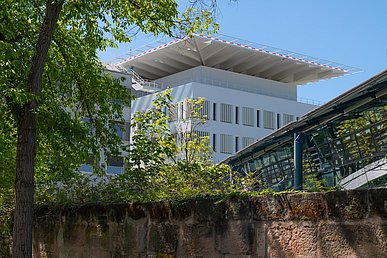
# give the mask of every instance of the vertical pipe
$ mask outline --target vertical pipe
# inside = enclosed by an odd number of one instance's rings
[[[303,188],[303,183],[302,162],[302,152],[303,138],[303,134],[300,132],[298,132],[294,134],[294,189],[297,190],[302,190]]]

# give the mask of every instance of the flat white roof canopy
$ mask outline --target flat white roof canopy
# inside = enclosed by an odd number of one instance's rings
[[[186,37],[181,39],[176,39],[166,43],[159,41],[156,42],[157,45],[149,45],[138,53],[113,64],[127,68],[132,67],[142,77],[150,80],[154,80],[186,70],[198,66],[205,66],[234,72],[281,82],[296,84],[303,84],[345,75],[361,71],[358,69],[324,60],[279,49],[222,35],[214,37],[199,35],[195,35],[191,38]]]

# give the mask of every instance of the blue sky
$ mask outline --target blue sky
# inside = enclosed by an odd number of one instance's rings
[[[219,33],[251,41],[340,63],[362,69],[363,72],[316,83],[300,86],[298,90],[299,96],[326,102],[387,68],[387,0],[374,0],[370,1],[354,0],[322,0],[318,1],[304,0],[272,0],[268,1],[254,0],[239,0],[236,4],[226,0],[218,0],[219,7],[217,21],[220,25]],[[101,60],[105,61],[117,56],[128,52],[154,40],[151,36],[138,35],[130,44],[120,45],[119,49],[112,49],[100,54]]]

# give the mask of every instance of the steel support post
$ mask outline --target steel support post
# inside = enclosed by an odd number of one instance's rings
[[[302,160],[302,150],[303,140],[304,138],[302,132],[298,132],[294,134],[294,189],[297,190],[302,190],[303,188],[303,181]]]

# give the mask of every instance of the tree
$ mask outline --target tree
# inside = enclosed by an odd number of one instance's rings
[[[195,163],[201,163],[206,165],[213,164],[210,160],[212,153],[211,147],[209,143],[209,136],[201,135],[199,130],[205,125],[206,119],[201,112],[204,102],[204,98],[194,99],[186,99],[182,102],[172,103],[171,90],[166,90],[156,96],[153,102],[153,108],[144,112],[138,112],[134,115],[131,127],[135,128],[132,140],[131,148],[129,148],[129,163],[130,167],[139,167],[151,164],[165,165],[169,163],[176,163],[182,162],[187,165]]]
[[[171,199],[192,198],[205,195],[222,195],[250,190],[255,181],[247,175],[243,177],[238,173],[231,171],[228,165],[215,165],[207,159],[211,156],[212,151],[208,143],[208,136],[187,133],[182,135],[186,139],[180,140],[175,133],[173,124],[179,121],[174,121],[170,115],[177,103],[173,103],[169,90],[156,94],[152,108],[143,112],[137,112],[132,120],[132,127],[135,128],[130,146],[121,146],[129,152],[125,160],[125,170],[123,174],[110,175],[96,174],[92,175],[77,173],[70,180],[62,177],[55,180],[41,180],[42,184],[38,184],[35,199],[37,204],[66,204],[102,202],[117,202],[154,201],[164,199]],[[195,103],[201,102],[201,100],[185,100],[186,102]],[[197,109],[199,112],[200,104]]]
[[[206,114],[206,110],[204,106],[206,102],[204,98],[200,97],[197,99],[190,99],[186,98],[183,102],[174,104],[170,108],[175,114],[180,113],[180,117],[176,115],[176,120],[173,132],[176,138],[180,160],[184,160],[185,163],[190,164],[196,162],[200,162],[206,164],[212,163],[212,151],[209,139],[209,134],[202,131],[205,127],[209,114]],[[178,108],[182,111],[177,112]]]
[[[133,133],[131,146],[126,164],[126,170],[124,174],[113,179],[115,185],[121,197],[127,196],[141,200],[151,200],[177,198],[187,198],[201,195],[224,194],[236,191],[240,192],[250,189],[250,179],[241,177],[238,173],[232,172],[227,165],[214,165],[209,159],[213,153],[209,143],[209,137],[198,133],[205,121],[202,110],[204,99],[185,99],[183,103],[172,103],[170,91],[166,90],[156,96],[153,102],[153,108],[143,112],[137,112],[132,119],[132,128],[136,128]],[[128,190],[128,185],[132,187],[133,191]]]
[[[93,1],[79,0],[16,1],[8,0],[1,0],[0,21],[0,47],[1,73],[0,77],[1,93],[0,104],[6,106],[6,113],[3,117],[12,114],[12,118],[7,118],[17,129],[15,189],[15,205],[13,235],[13,257],[32,257],[32,229],[34,178],[37,162],[57,166],[56,163],[70,162],[70,168],[76,165],[78,160],[86,157],[90,150],[96,158],[100,148],[113,152],[117,150],[118,139],[108,128],[109,121],[121,120],[122,104],[126,104],[129,98],[128,93],[120,86],[119,82],[104,72],[104,68],[98,60],[96,51],[116,46],[116,42],[130,42],[131,29],[136,28],[146,33],[173,35],[179,31],[189,33],[212,29],[213,20],[211,11],[189,9],[180,15],[176,0],[143,0],[113,1],[97,0]],[[80,154],[79,158],[72,154],[72,150]],[[114,102],[118,98],[124,102]],[[64,156],[54,156],[53,152]]]

